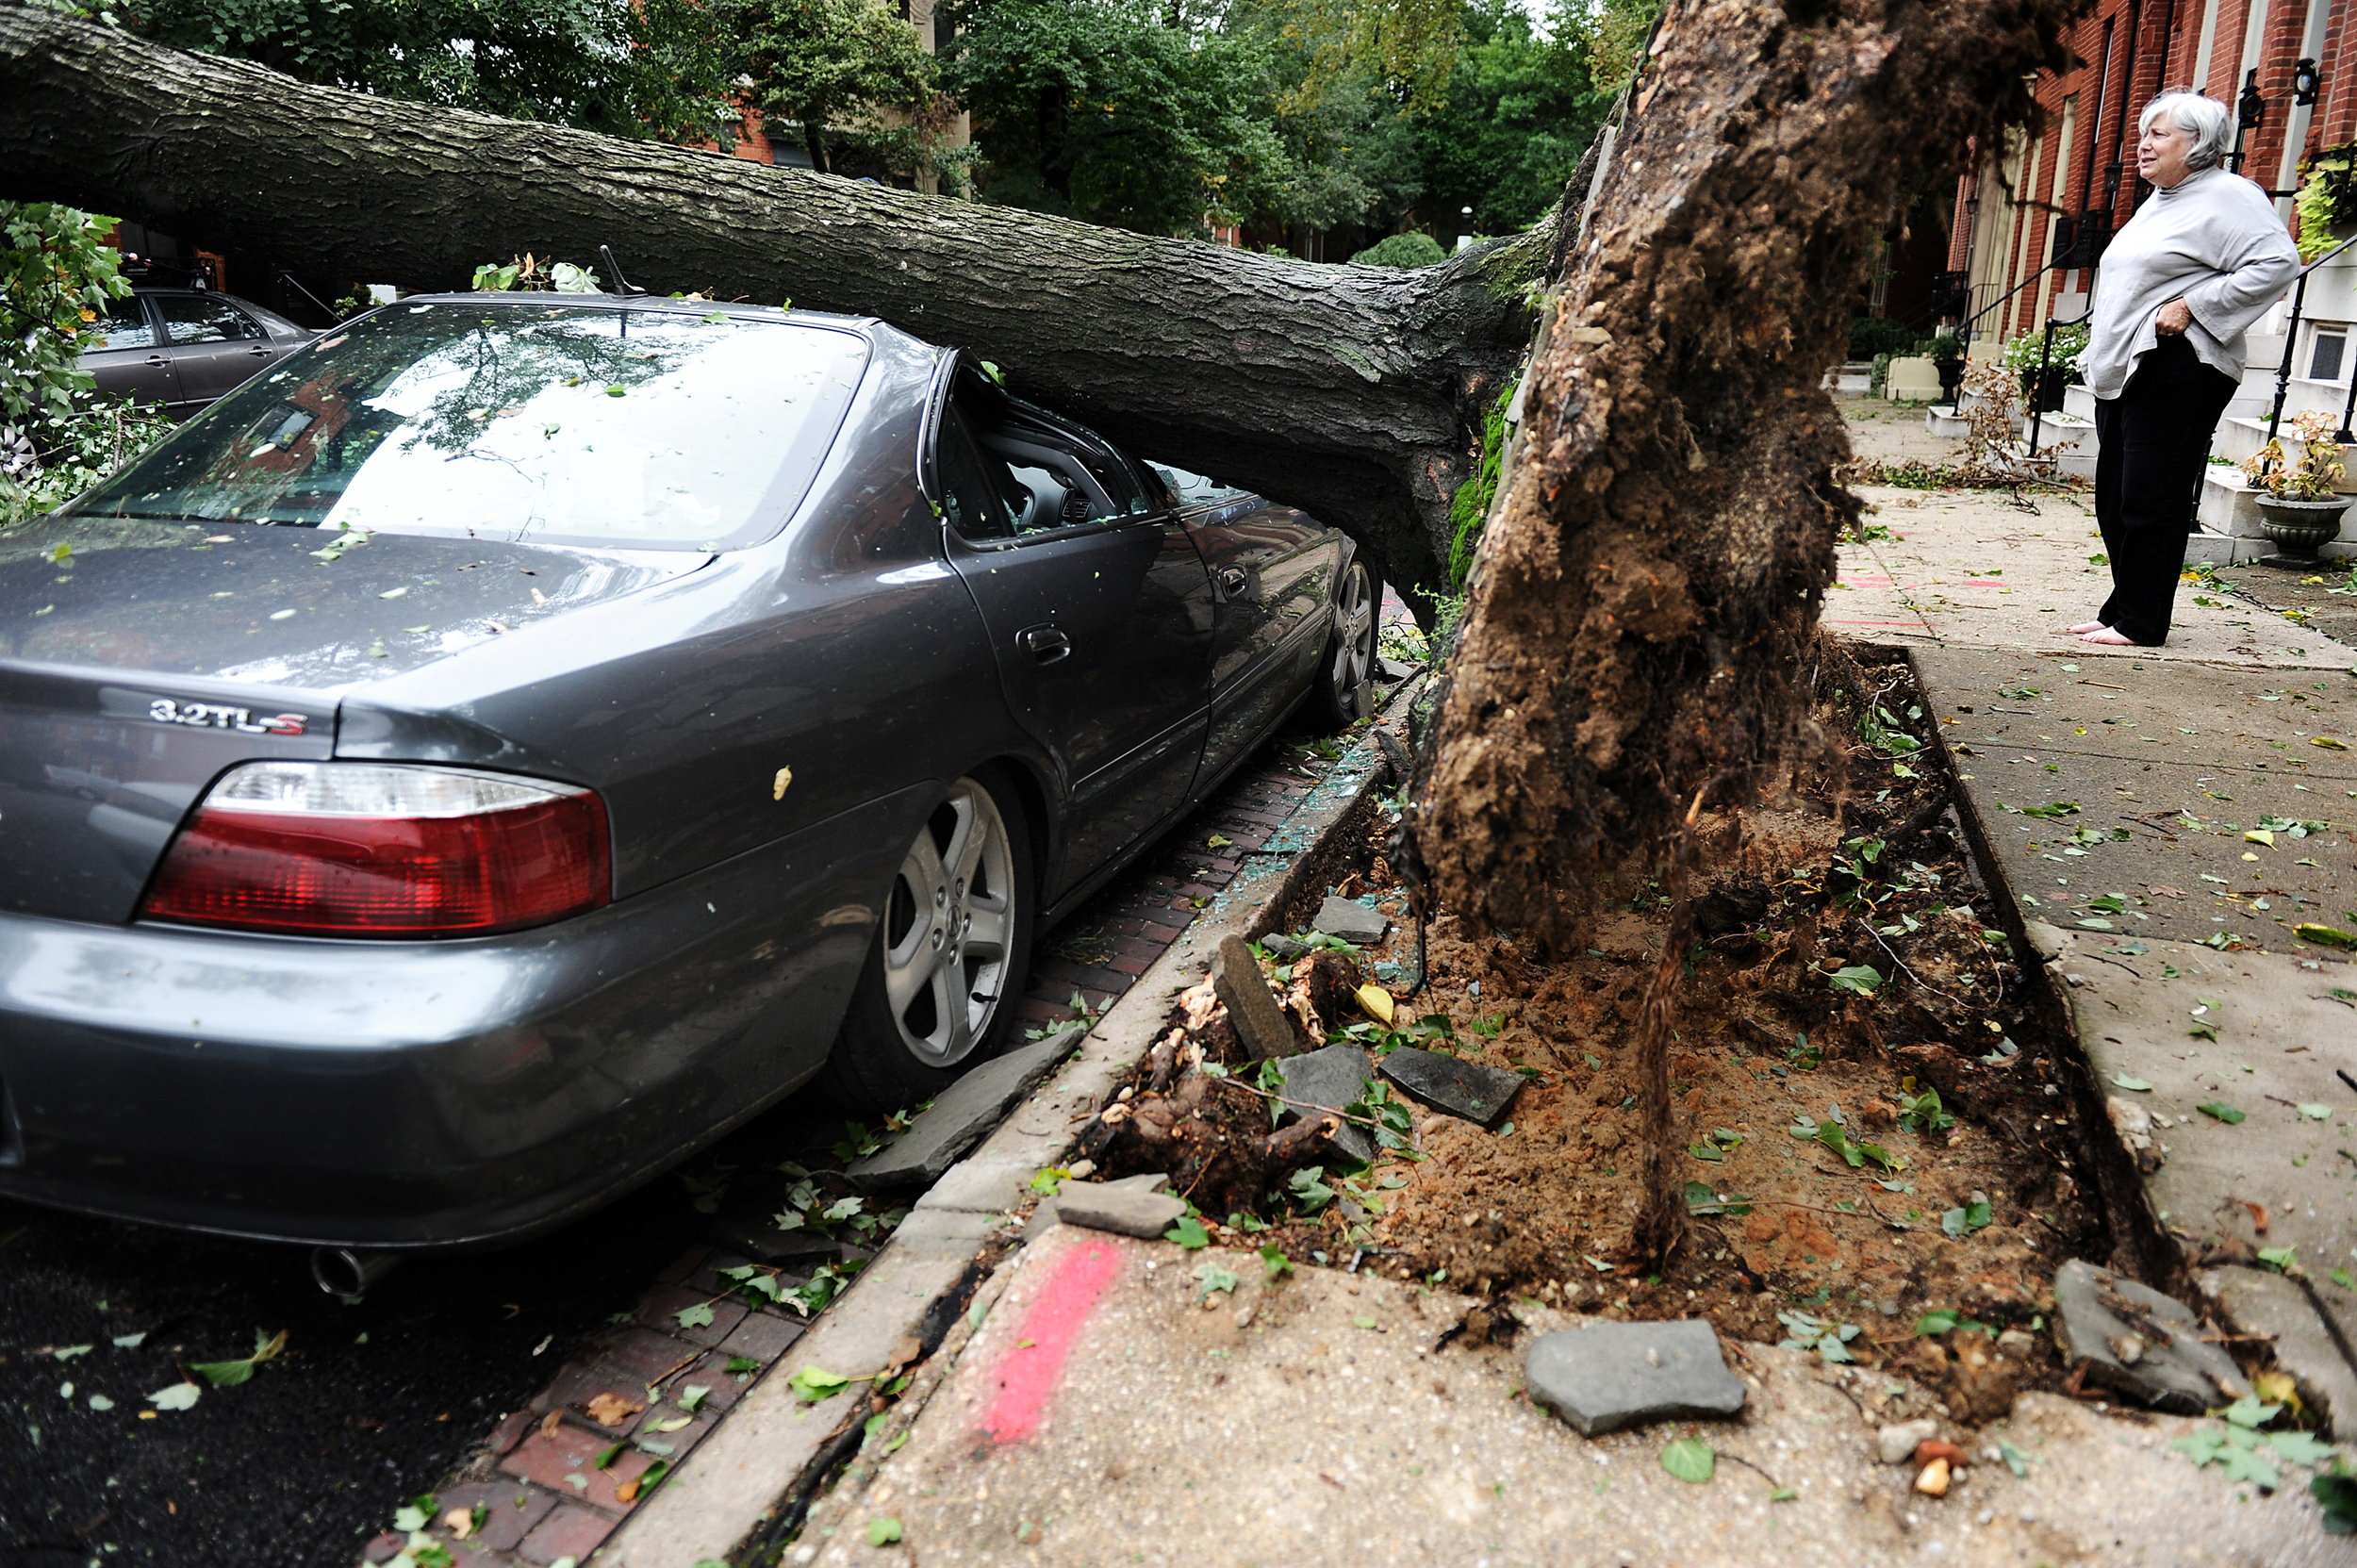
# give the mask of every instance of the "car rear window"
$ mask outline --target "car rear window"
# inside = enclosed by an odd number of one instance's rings
[[[768,536],[800,500],[836,432],[865,367],[867,345],[856,333],[790,321],[610,306],[549,305],[545,294],[533,302],[460,301],[396,305],[364,318],[222,399],[143,459],[69,508],[83,515],[342,528],[618,547],[722,549]]]

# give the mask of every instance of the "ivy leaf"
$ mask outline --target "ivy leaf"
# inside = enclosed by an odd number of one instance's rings
[[[1993,1223],[1992,1206],[1984,1200],[1948,1211],[1942,1216],[1941,1225],[1942,1232],[1952,1239],[1963,1239]]]
[[[789,1377],[788,1383],[803,1403],[817,1403],[842,1393],[850,1380],[847,1376],[834,1374],[814,1364],[801,1367]]]
[[[184,1411],[191,1408],[198,1402],[202,1390],[194,1381],[181,1381],[145,1397],[160,1411]]]
[[[1869,966],[1848,966],[1828,976],[1828,984],[1831,989],[1871,998],[1876,994],[1884,982],[1884,978],[1879,971]]]
[[[1707,1483],[1715,1472],[1715,1451],[1702,1440],[1689,1438],[1673,1441],[1661,1451],[1660,1463],[1665,1470],[1676,1478],[1695,1484]]]
[[[898,1517],[882,1516],[870,1520],[866,1527],[866,1537],[871,1546],[879,1547],[901,1542],[903,1538],[903,1527]]]
[[[1182,1215],[1164,1235],[1164,1239],[1178,1246],[1183,1249],[1194,1250],[1208,1246],[1210,1240],[1208,1231],[1199,1219],[1191,1215]]]
[[[678,1310],[673,1314],[681,1327],[685,1328],[711,1327],[715,1321],[715,1314],[712,1305],[707,1302]]]
[[[2246,1114],[2230,1104],[2215,1101],[2200,1104],[2197,1108],[2204,1114],[2222,1123],[2229,1125],[2238,1125],[2246,1120]]]

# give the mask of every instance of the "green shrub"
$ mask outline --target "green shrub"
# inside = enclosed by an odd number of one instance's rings
[[[116,251],[103,242],[118,222],[54,204],[0,202],[0,295],[9,325],[0,337],[0,526],[40,514],[72,498],[160,437],[172,426],[158,414],[130,410],[94,398],[92,377],[77,363],[87,338],[107,303],[132,292],[118,272]]]
[[[1447,254],[1436,239],[1423,231],[1410,231],[1387,237],[1374,246],[1354,255],[1350,259],[1353,265],[1377,266],[1406,270],[1432,265],[1445,260]]]
[[[1911,351],[1918,338],[1914,330],[1900,322],[1884,318],[1860,317],[1854,320],[1850,334],[1850,358],[1854,360],[1870,360],[1880,355],[1903,355]]]
[[[1922,350],[1923,354],[1936,360],[1946,359],[1964,359],[1967,355],[1966,346],[1960,338],[1952,333],[1943,333],[1927,341]]]

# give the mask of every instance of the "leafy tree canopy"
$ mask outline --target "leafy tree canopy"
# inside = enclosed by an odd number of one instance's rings
[[[984,199],[1160,234],[1198,232],[1205,223],[1240,223],[1291,164],[1272,124],[1271,62],[1260,41],[1191,20],[1179,6],[1149,0],[981,0],[967,9],[943,72],[947,86],[974,114],[984,151],[979,177]]]
[[[771,115],[800,122],[815,168],[832,171],[824,128],[862,123],[872,140],[890,128],[913,129],[934,116],[935,64],[910,25],[874,0],[742,0],[733,9],[732,31],[739,41],[748,101]],[[888,128],[874,120],[879,109],[896,115],[901,125]]]
[[[561,122],[616,136],[698,140],[722,134],[736,119],[726,104],[730,53],[710,10],[692,0],[130,0],[107,17],[141,35],[183,48],[252,59],[307,81],[410,100],[477,109],[515,119]]]

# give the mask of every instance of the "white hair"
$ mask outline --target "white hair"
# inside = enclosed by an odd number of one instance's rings
[[[2138,121],[2139,136],[2148,133],[2158,117],[2167,112],[2178,128],[2195,137],[2195,146],[2187,157],[2190,170],[2197,172],[2215,166],[2226,157],[2231,147],[2233,119],[2227,106],[2204,95],[2189,91],[2170,91],[2156,96],[2143,108]]]

